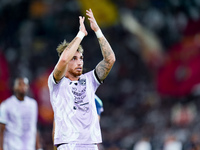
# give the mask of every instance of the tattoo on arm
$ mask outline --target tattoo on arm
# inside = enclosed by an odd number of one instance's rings
[[[105,60],[109,61],[109,57],[111,53],[112,52],[113,52],[109,44],[105,38],[101,38],[100,37],[99,42],[101,48],[102,54]]]
[[[109,73],[115,61],[115,58],[114,53],[110,45],[107,40],[103,37],[104,38],[99,38],[99,43],[101,48],[102,54],[104,59],[97,65],[96,70],[98,76],[101,81],[105,79]]]
[[[55,67],[54,74],[56,76],[60,76],[61,75],[61,71],[56,68]]]
[[[100,80],[102,81],[106,78],[109,73],[111,69],[108,65],[109,64],[105,64],[107,63],[103,60],[97,65],[96,70],[96,72]]]
[[[60,80],[62,78],[61,74],[62,76],[62,71],[61,71],[56,68],[55,69],[53,74],[55,81],[56,79],[56,82]]]

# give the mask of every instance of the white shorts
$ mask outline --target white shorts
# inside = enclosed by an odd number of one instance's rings
[[[69,143],[67,144],[63,144],[59,146],[58,146],[57,150],[98,150],[98,148],[97,144],[81,144]]]

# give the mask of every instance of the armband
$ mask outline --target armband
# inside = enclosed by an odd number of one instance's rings
[[[99,28],[99,30],[95,32],[95,33],[98,39],[99,38],[103,37],[103,34],[101,30]]]
[[[81,31],[79,31],[76,37],[78,37],[82,40],[84,38],[85,34]]]

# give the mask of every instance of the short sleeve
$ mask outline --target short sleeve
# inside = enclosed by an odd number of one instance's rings
[[[5,104],[7,103],[2,102],[0,106],[0,123],[5,124],[7,123],[7,115],[6,110],[7,112],[6,105]]]
[[[95,70],[93,70],[85,74],[87,77],[90,82],[91,80],[90,84],[93,88],[95,92],[96,90],[100,85],[101,84],[98,80],[95,74]]]
[[[53,71],[49,76],[48,81],[48,85],[50,90],[52,90],[54,85],[56,85],[56,83],[53,76]]]

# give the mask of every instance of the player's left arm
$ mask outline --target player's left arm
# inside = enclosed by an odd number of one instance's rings
[[[54,119],[53,124],[52,134],[52,138],[53,144],[54,144],[54,140],[55,130],[55,121]],[[57,150],[57,147],[55,145],[53,145],[54,150]]]
[[[6,128],[7,120],[8,120],[7,117],[7,106],[9,105],[5,105],[7,104],[3,102],[2,104],[1,102],[0,109],[0,150],[3,150],[4,140],[4,135],[5,137],[4,133]]]
[[[43,150],[42,147],[40,135],[39,131],[37,129],[36,140],[36,150]]]
[[[115,60],[116,60],[115,55],[109,43],[102,33],[94,17],[93,13],[91,9],[87,10],[86,9],[86,14],[88,17],[88,19],[90,22],[91,29],[95,32],[99,41],[100,46],[103,57],[103,60],[99,62],[99,63],[96,67],[96,71],[98,78],[102,81],[106,78],[109,73],[111,69],[114,64]]]
[[[0,123],[0,150],[3,150],[3,142],[4,136],[5,126],[7,125]]]

